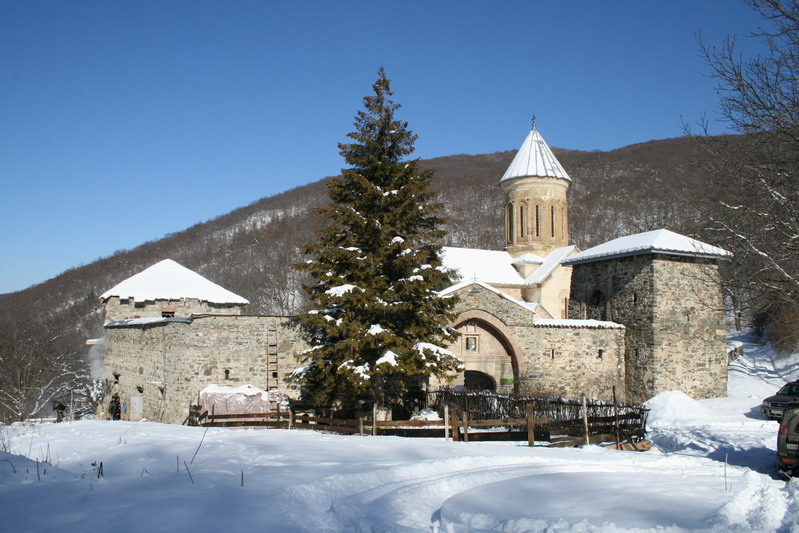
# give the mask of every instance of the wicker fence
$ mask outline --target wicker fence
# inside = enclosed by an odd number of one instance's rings
[[[471,420],[518,418],[524,418],[531,406],[533,418],[547,418],[549,431],[552,435],[585,436],[587,419],[590,435],[611,434],[620,433],[621,440],[639,440],[645,437],[648,409],[641,405],[590,400],[571,399],[560,397],[526,397],[503,395],[486,391],[478,392],[445,389],[428,393],[428,406],[442,414],[445,406],[463,412],[467,412]]]

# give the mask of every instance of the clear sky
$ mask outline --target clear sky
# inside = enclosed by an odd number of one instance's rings
[[[0,293],[20,290],[78,266],[223,214],[261,198],[340,172],[343,163],[336,147],[352,129],[353,119],[381,66],[385,67],[403,117],[418,136],[416,156],[423,158],[517,149],[528,131],[532,114],[550,146],[586,150],[609,150],[648,140],[681,136],[681,123],[714,116],[718,99],[696,41],[697,33],[718,44],[728,35],[743,35],[763,24],[757,14],[738,0],[600,1],[280,1],[42,1],[0,0]],[[724,124],[715,124],[715,133],[726,131]]]

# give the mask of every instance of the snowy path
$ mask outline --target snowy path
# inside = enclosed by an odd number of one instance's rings
[[[12,453],[0,453],[0,531],[33,532],[112,531],[116,533],[172,530],[196,533],[225,531],[308,532],[424,532],[531,531],[550,532],[799,531],[799,481],[787,482],[777,475],[774,458],[777,422],[763,420],[758,409],[761,398],[772,394],[785,380],[799,375],[799,358],[777,359],[771,351],[745,339],[747,355],[730,367],[729,397],[696,402],[676,391],[661,394],[651,401],[650,434],[654,449],[646,453],[612,451],[593,446],[571,449],[528,448],[510,443],[456,443],[435,439],[341,436],[286,430],[209,430],[201,446],[204,429],[140,422],[83,422],[0,427],[0,440]],[[104,476],[98,477],[99,461],[103,462]]]

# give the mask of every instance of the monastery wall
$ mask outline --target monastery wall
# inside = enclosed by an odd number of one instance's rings
[[[299,331],[288,318],[236,315],[213,315],[195,318],[192,322],[166,321],[148,325],[117,327],[106,327],[106,345],[105,366],[108,371],[120,374],[118,387],[120,396],[128,408],[127,417],[135,419],[142,417],[152,420],[173,423],[182,423],[188,413],[189,403],[196,403],[198,393],[209,384],[234,386],[249,384],[267,390],[277,389],[290,396],[297,396],[299,391],[285,380],[286,376],[299,366],[297,360],[300,353],[306,346],[300,338]],[[141,413],[136,412],[137,403],[141,403]]]
[[[497,392],[510,392],[514,389],[523,394],[554,394],[578,397],[582,394],[599,399],[612,399],[612,386],[616,386],[618,398],[625,398],[624,365],[624,327],[599,327],[571,322],[556,321],[548,325],[534,325],[529,310],[488,289],[475,285],[457,291],[460,301],[456,307],[457,319],[455,325],[463,335],[478,335],[478,346],[491,348],[488,354],[466,351],[464,336],[449,348],[464,360],[465,370],[475,370],[488,373],[498,383]],[[508,368],[513,372],[513,384],[508,383]],[[500,371],[494,374],[487,362]]]
[[[655,312],[655,366],[653,372],[656,391],[678,389],[695,398],[709,398],[725,396],[727,392],[728,360],[726,352],[726,332],[724,321],[723,305],[717,265],[698,259],[688,260],[660,256],[653,263],[657,306]]]
[[[637,400],[650,398],[655,389],[653,369],[654,363],[654,335],[652,324],[655,307],[655,296],[651,256],[639,255],[607,261],[601,261],[582,264],[573,266],[569,316],[575,319],[605,319],[624,324],[626,328],[625,364],[625,378],[628,397]]]
[[[174,310],[174,317],[188,317],[194,314],[242,314],[243,305],[239,304],[216,304],[191,298],[182,299],[178,301],[172,300],[160,300],[144,302],[137,302],[130,298],[122,299],[114,295],[105,302],[105,318],[106,322],[132,318],[144,318],[161,317],[163,310]]]
[[[720,294],[716,266],[693,258],[646,254],[573,265],[570,317],[609,320],[626,325],[625,369],[628,398],[633,401],[643,401],[665,390],[678,389],[695,398],[722,395],[726,392],[726,365],[723,320]]]
[[[624,371],[624,328],[598,328],[582,326],[528,326],[517,331],[524,348],[525,371],[520,373],[520,393],[534,395],[554,395],[578,398],[583,394],[590,398],[612,400],[614,385],[619,400],[626,398]]]

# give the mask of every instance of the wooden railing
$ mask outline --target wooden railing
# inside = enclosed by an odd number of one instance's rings
[[[643,440],[645,436],[646,410],[632,406],[619,407],[599,405],[592,406],[584,400],[578,410],[570,400],[567,410],[562,408],[557,414],[569,413],[571,417],[559,416],[552,418],[540,415],[542,405],[530,403],[523,408],[524,417],[512,417],[486,418],[463,408],[453,408],[444,405],[444,420],[375,421],[376,411],[371,418],[349,419],[320,417],[311,414],[280,410],[272,412],[231,414],[200,413],[198,406],[192,406],[189,424],[210,427],[238,427],[304,429],[344,434],[373,435],[389,435],[409,437],[450,438],[455,441],[527,441],[528,445],[568,446],[614,442],[618,448],[624,442],[635,443]],[[522,409],[515,406],[515,413]],[[549,407],[549,413],[557,412]]]

